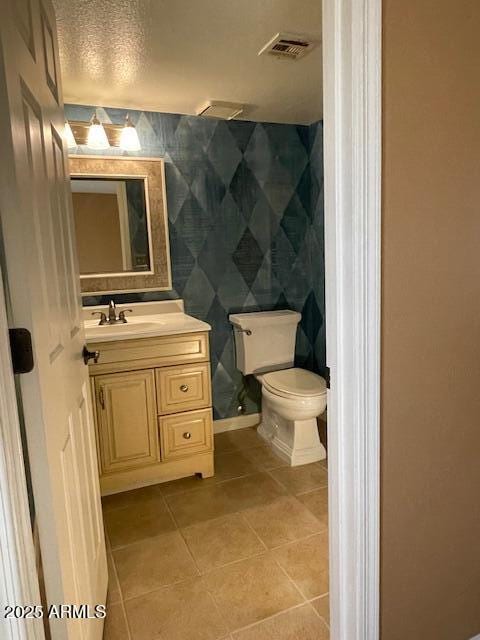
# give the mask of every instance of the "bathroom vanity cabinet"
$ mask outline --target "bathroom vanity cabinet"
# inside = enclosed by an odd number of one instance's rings
[[[198,473],[205,477],[213,476],[213,434],[209,352],[207,331],[177,335],[89,343],[89,349],[100,352],[99,362],[88,365],[94,403],[101,490],[104,495],[164,481],[180,478]]]

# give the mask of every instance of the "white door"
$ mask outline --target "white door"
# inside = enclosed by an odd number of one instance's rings
[[[64,120],[54,12],[50,0],[3,0],[0,24],[0,137],[1,141],[0,218],[5,248],[7,277],[15,326],[29,329],[33,338],[35,368],[20,377],[33,486],[48,604],[96,605],[105,603],[107,574],[93,423],[89,397],[88,372],[81,356],[84,341],[78,271],[73,232],[73,222],[63,134]],[[53,639],[100,640],[103,621],[64,619],[51,621]]]

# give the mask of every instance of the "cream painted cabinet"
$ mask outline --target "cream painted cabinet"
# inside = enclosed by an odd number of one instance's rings
[[[157,420],[155,380],[154,370],[141,370],[137,371],[98,376],[95,380],[95,385],[97,404],[98,438],[100,446],[100,462],[102,473],[110,473],[140,467],[160,461],[160,452],[157,434]]]
[[[98,363],[88,365],[95,396],[95,414],[101,487],[103,495],[196,474],[208,477],[213,475],[213,433],[208,333],[200,333],[89,344],[89,349],[101,352]]]

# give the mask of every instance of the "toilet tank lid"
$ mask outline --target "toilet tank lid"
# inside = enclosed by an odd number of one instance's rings
[[[301,319],[301,314],[291,310],[274,310],[276,311],[253,312],[247,313],[233,314],[229,315],[229,320],[234,326],[238,326],[242,329],[251,329],[257,327],[262,327],[271,325],[286,324],[298,324]]]

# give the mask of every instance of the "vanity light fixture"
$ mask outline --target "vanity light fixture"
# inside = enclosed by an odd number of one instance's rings
[[[120,148],[127,151],[139,151],[141,147],[136,129],[132,122],[130,121],[128,113],[124,125],[121,131],[120,140]]]
[[[65,123],[64,135],[67,143],[68,148],[72,148],[77,146],[77,142],[76,141],[71,127],[69,122],[67,120]]]
[[[88,128],[87,146],[88,146],[94,149],[101,150],[109,148],[110,146],[105,130],[98,118],[96,112],[95,113],[90,121],[89,130]]]
[[[71,120],[65,122],[65,137],[69,148],[84,145],[93,149],[99,150],[103,150],[111,148],[120,148],[125,151],[139,151],[141,147],[136,129],[128,115],[125,119],[124,124],[102,123],[99,121],[96,111],[90,121],[81,121]]]

